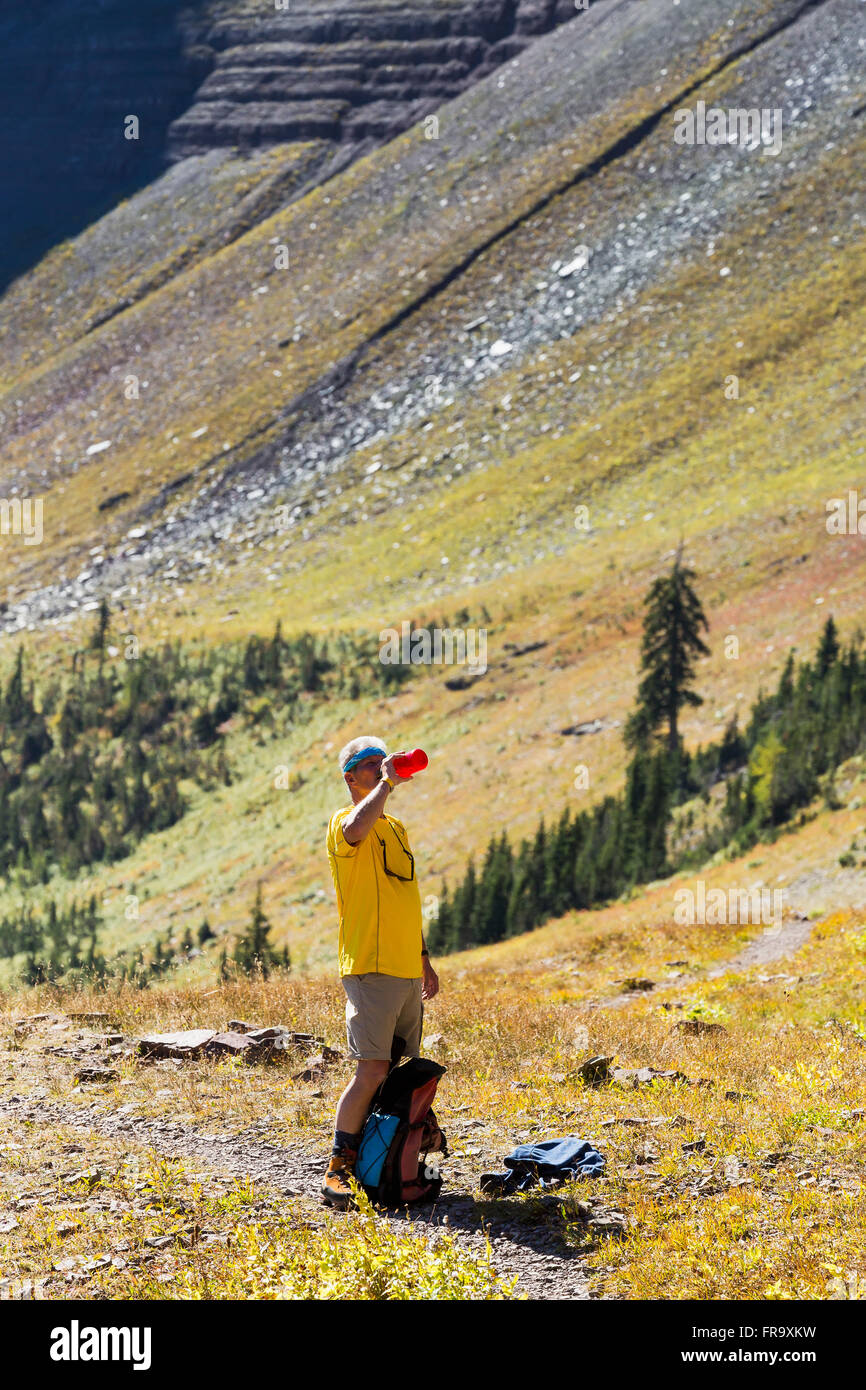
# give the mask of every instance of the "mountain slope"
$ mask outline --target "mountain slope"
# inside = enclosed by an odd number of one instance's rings
[[[201,543],[225,563],[236,547],[212,545],[211,534],[229,519],[266,533],[278,500],[303,513],[324,509],[314,494],[326,477],[344,488],[335,507],[351,513],[346,482],[380,459],[382,475],[436,484],[449,444],[464,444],[475,469],[504,461],[482,438],[500,398],[511,394],[507,472],[524,478],[540,469],[531,445],[515,433],[537,436],[543,422],[568,441],[560,452],[594,461],[584,435],[589,427],[611,442],[598,461],[604,476],[623,469],[623,426],[640,470],[689,431],[647,428],[646,392],[661,379],[734,312],[749,331],[752,313],[769,340],[757,345],[757,364],[769,364],[803,338],[796,300],[816,329],[842,309],[856,351],[860,275],[849,249],[859,244],[856,168],[863,123],[853,117],[855,78],[844,40],[857,8],[850,0],[814,6],[744,4],[719,34],[710,5],[693,4],[680,16],[674,60],[666,8],[636,2],[599,5],[442,109],[439,143],[415,130],[274,215],[54,355],[46,355],[44,330],[33,332],[33,314],[52,309],[51,262],[7,296],[5,325],[16,357],[7,360],[5,486],[49,488],[58,506],[42,547],[10,552],[16,587],[44,582],[47,565],[71,577],[87,550],[100,542],[114,590],[125,572],[164,569],[165,555]],[[673,113],[686,97],[767,105],[792,71],[804,106],[789,117],[784,153],[677,146],[672,139]],[[546,347],[582,379],[537,381]],[[678,404],[702,418],[711,404],[692,378]],[[587,245],[591,265],[563,280],[551,265],[569,266],[579,244]],[[283,541],[323,591],[303,537]],[[395,565],[392,580],[413,580],[419,598],[443,589]],[[762,312],[770,293],[785,301],[784,319],[776,330]],[[144,546],[122,546],[123,533],[136,523],[150,527]],[[490,536],[511,523],[489,509],[476,519]],[[796,419],[773,446],[778,458],[801,436]],[[715,347],[736,369],[742,332]],[[725,284],[719,277],[721,255],[745,257]],[[465,325],[486,314],[491,327],[460,342]],[[89,291],[88,318],[111,312],[111,297],[100,306]],[[809,189],[824,209],[815,242]],[[64,594],[48,591],[44,612],[65,608]],[[424,399],[425,379],[440,377],[438,401]],[[133,565],[110,562],[113,550],[137,551]],[[97,507],[125,490],[130,497],[108,514]],[[275,269],[275,248],[289,247],[289,270]],[[258,560],[238,582],[260,588]],[[496,335],[513,347],[503,358],[490,357]],[[126,401],[123,383],[137,377],[139,399]],[[332,556],[334,525],[326,500],[326,543]],[[671,321],[661,336],[651,326],[657,311]],[[111,448],[90,458],[86,449],[107,439]],[[334,593],[331,617],[348,611]],[[235,488],[258,492],[254,507]],[[424,452],[413,437],[426,422]],[[723,448],[734,411],[719,430]],[[533,115],[513,124],[515,108]]]
[[[45,540],[39,547],[2,537],[8,658],[18,632],[30,630],[44,663],[78,637],[80,614],[108,595],[117,624],[148,642],[170,635],[230,638],[274,626],[354,627],[367,637],[408,616],[490,611],[490,673],[469,693],[448,690],[435,666],[387,702],[325,709],[281,744],[244,732],[230,735],[241,778],[229,793],[196,800],[193,817],[96,880],[115,896],[131,882],[147,881],[149,933],[215,903],[222,926],[237,928],[262,875],[279,934],[318,942],[333,918],[321,855],[322,823],[340,795],[332,754],[345,738],[377,726],[391,742],[428,743],[438,772],[406,799],[432,892],[504,825],[517,837],[574,801],[573,764],[590,764],[592,798],[618,786],[624,767],[619,725],[630,707],[638,655],[640,599],[681,535],[689,545],[713,627],[713,652],[699,673],[707,702],[684,726],[689,744],[704,741],[773,679],[789,646],[809,647],[831,608],[848,636],[860,612],[864,553],[860,535],[829,536],[825,501],[862,483],[863,440],[855,385],[863,363],[862,119],[853,0],[736,7],[721,26],[713,6],[602,2],[441,108],[438,143],[417,128],[304,193],[321,168],[320,146],[189,158],[17,283],[3,300],[6,443],[2,491],[45,494]],[[677,145],[675,111],[700,99],[712,106],[783,107],[783,149]],[[274,797],[273,764],[303,767],[303,787]],[[561,730],[598,716],[603,730],[579,742]],[[550,646],[518,659],[512,650],[541,639]],[[728,659],[722,637],[734,633],[740,656]],[[289,248],[289,269],[275,268],[275,249]],[[128,377],[138,377],[139,398],[124,396]]]

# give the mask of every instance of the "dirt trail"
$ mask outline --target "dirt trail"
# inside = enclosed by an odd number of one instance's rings
[[[706,978],[716,978],[724,974],[737,972],[759,965],[767,964],[794,956],[808,940],[815,924],[811,921],[793,918],[775,926],[769,927],[730,961],[708,971]]]
[[[251,1179],[259,1186],[307,1200],[322,1212],[318,1191],[328,1158],[320,1151],[284,1148],[240,1135],[231,1137],[215,1136],[176,1121],[138,1119],[106,1110],[95,1101],[86,1109],[60,1102],[14,1095],[0,1102],[0,1113],[48,1127],[60,1125],[109,1137],[133,1140],[147,1145],[163,1156],[193,1159],[215,1172]],[[504,1216],[486,1221],[491,1242],[493,1269],[506,1280],[519,1275],[518,1291],[532,1299],[583,1300],[590,1298],[578,1253],[563,1252],[557,1237],[543,1225],[514,1225]],[[407,1223],[447,1229],[464,1249],[480,1259],[485,1255],[485,1237],[475,1205],[465,1193],[445,1191],[434,1207],[408,1208],[401,1214],[382,1214],[393,1230],[404,1229]]]
[[[634,990],[597,1001],[599,1008],[616,1009],[625,1007],[649,993],[656,995],[667,989],[678,990],[685,986],[748,969],[756,965],[768,964],[794,956],[808,940],[816,923],[811,920],[793,917],[766,929],[733,958],[700,974],[681,974],[676,977],[659,981],[652,991]]]

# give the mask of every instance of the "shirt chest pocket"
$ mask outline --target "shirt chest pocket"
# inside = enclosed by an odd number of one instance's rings
[[[389,878],[402,882],[412,882],[415,877],[414,857],[408,847],[408,842],[404,841],[394,828],[389,824],[383,829],[376,827],[374,831],[379,847],[378,859],[384,874]]]

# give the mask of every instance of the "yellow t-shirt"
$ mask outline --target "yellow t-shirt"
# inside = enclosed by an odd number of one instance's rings
[[[422,974],[422,919],[419,887],[406,831],[400,820],[387,815],[377,821],[365,839],[359,845],[350,845],[343,836],[342,823],[354,807],[346,806],[337,811],[330,820],[327,835],[327,851],[335,887],[339,918],[339,962],[341,976],[375,972],[403,978],[419,978]]]

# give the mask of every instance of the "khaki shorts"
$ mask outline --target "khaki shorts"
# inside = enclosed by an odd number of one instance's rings
[[[371,972],[362,974],[342,976],[342,983],[347,996],[346,1013],[346,1031],[349,1056],[357,1060],[391,1060],[394,1036],[405,1039],[404,1057],[419,1057],[423,1022],[422,977],[406,978]]]

